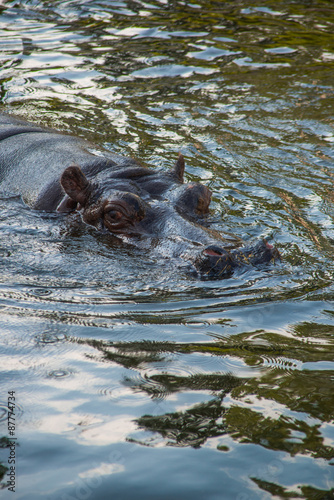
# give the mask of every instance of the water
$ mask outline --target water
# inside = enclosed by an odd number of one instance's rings
[[[15,397],[15,450],[2,438],[0,452],[2,483],[1,498],[34,499],[206,499],[210,500],[329,499],[334,498],[333,355],[334,309],[333,141],[334,9],[331,1],[225,2],[205,1],[16,1],[0,2],[1,110],[90,140],[117,153],[135,157],[151,167],[171,168],[180,150],[186,158],[186,180],[200,180],[214,192],[210,221],[213,228],[227,230],[247,240],[265,237],[279,248],[283,262],[267,269],[245,271],[225,280],[203,281],[190,276],[159,255],[142,254],[100,236],[74,215],[66,217],[32,211],[19,198],[3,192],[0,198],[0,313],[1,344],[0,436],[8,437],[8,397]],[[15,494],[6,488],[10,452],[15,453]]]

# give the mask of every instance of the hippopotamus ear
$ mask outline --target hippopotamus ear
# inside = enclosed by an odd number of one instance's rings
[[[75,202],[80,203],[81,206],[85,206],[86,203],[90,194],[90,184],[78,165],[72,165],[66,168],[61,177],[60,181],[63,188],[67,195]]]
[[[183,155],[180,152],[178,158],[178,159],[175,164],[172,173],[175,178],[180,182],[183,183],[183,179],[185,167],[185,163]]]

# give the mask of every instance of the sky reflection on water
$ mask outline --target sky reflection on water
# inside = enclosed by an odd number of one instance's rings
[[[333,9],[330,1],[302,2],[227,2],[131,1],[4,1],[0,15],[1,110],[86,138],[117,153],[134,156],[154,168],[171,168],[180,150],[186,158],[186,179],[200,181],[213,191],[212,210],[208,216],[213,228],[227,230],[247,240],[266,237],[280,249],[283,262],[267,269],[248,270],[223,281],[201,281],[156,253],[143,255],[101,237],[77,220],[31,211],[16,197],[1,194],[0,279],[1,380],[0,413],[1,436],[7,435],[7,391],[16,390],[18,454],[16,495],[2,489],[2,497],[23,499],[108,498],[254,499],[293,498],[329,500],[333,495],[334,432],[333,367],[333,141]],[[7,467],[8,447],[0,448],[0,462]]]

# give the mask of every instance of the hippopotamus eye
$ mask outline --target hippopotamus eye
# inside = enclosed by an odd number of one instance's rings
[[[127,208],[121,200],[116,200],[116,201],[106,205],[104,209],[103,216],[103,222],[106,229],[113,233],[123,232],[124,229],[132,226],[133,222],[132,217],[127,212]]]
[[[130,222],[128,218],[123,212],[123,210],[117,210],[117,208],[109,208],[111,209],[105,211],[103,217],[105,227],[111,231],[112,232],[114,232],[126,226],[131,225],[131,220]]]
[[[123,215],[120,211],[114,210],[110,210],[104,213],[105,217],[107,217],[115,221],[116,221],[120,220],[123,216]]]

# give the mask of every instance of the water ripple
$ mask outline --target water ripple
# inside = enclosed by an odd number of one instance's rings
[[[66,339],[66,335],[59,333],[48,332],[45,332],[38,334],[35,336],[35,340],[36,344],[45,345],[50,344],[54,344],[65,341]]]
[[[4,2],[0,10],[1,102],[4,110],[91,141],[112,152],[138,158],[143,164],[159,169],[171,169],[180,150],[186,159],[185,180],[204,183],[212,192],[211,211],[204,222],[212,229],[233,233],[248,242],[265,237],[279,248],[283,262],[267,268],[242,270],[225,280],[203,281],[168,258],[169,249],[141,252],[99,235],[74,215],[67,217],[30,210],[17,197],[0,193],[0,353],[3,381],[20,378],[20,413],[29,408],[29,428],[22,419],[22,433],[31,436],[29,448],[22,446],[22,459],[39,493],[76,497],[84,486],[72,477],[87,477],[91,495],[102,473],[107,490],[122,498],[140,490],[143,497],[158,497],[163,489],[168,497],[199,497],[199,480],[208,498],[221,498],[222,477],[231,496],[292,495],[287,485],[298,485],[298,496],[332,495],[328,485],[333,457],[333,324],[334,273],[333,118],[333,10],[327,2],[280,3],[278,8],[242,2],[127,1],[23,0]],[[0,421],[5,424],[8,414],[5,400],[0,402]],[[102,465],[90,465],[98,443]],[[74,457],[75,471],[64,462],[64,456]],[[170,454],[158,447],[173,446]],[[124,482],[114,472],[123,470]],[[177,447],[189,448],[180,455]],[[154,455],[146,448],[155,446]],[[121,483],[127,490],[116,490]],[[52,462],[40,458],[52,456]]]
[[[0,399],[0,422],[7,422],[8,420],[8,416],[10,415],[10,411],[8,407],[8,402],[2,402]],[[21,417],[23,415],[24,411],[22,406],[16,402],[15,401],[14,412],[15,414],[13,418],[13,422],[17,422]]]
[[[60,379],[71,377],[73,373],[71,370],[63,369],[56,369],[49,372],[48,375],[49,378]]]

